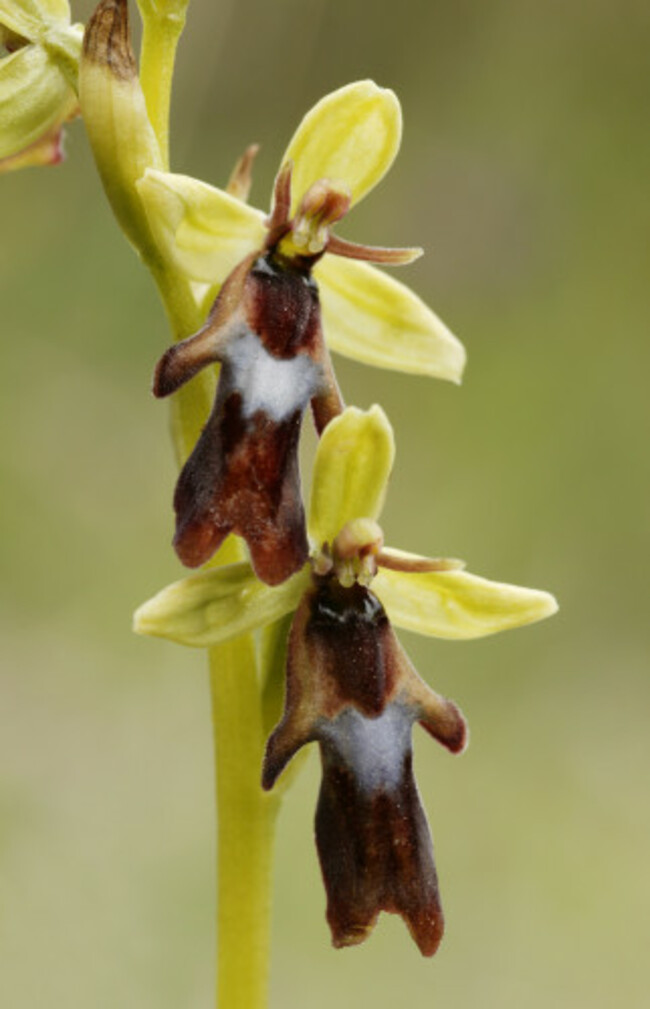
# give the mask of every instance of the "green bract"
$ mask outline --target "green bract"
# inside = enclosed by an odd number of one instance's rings
[[[372,586],[395,626],[441,638],[470,639],[538,621],[558,610],[554,596],[542,591],[494,582],[462,571],[408,572],[380,568]],[[309,581],[309,566],[275,589],[258,583],[249,564],[243,563],[200,573],[172,584],[137,610],[133,628],[139,633],[162,637],[195,647],[206,647],[277,620],[295,608]],[[315,550],[333,539],[343,525],[357,517],[377,518],[386,491],[394,456],[393,431],[381,407],[375,406],[366,412],[352,407],[329,423],[319,443],[314,469],[309,521],[309,529]],[[389,549],[385,553],[393,559],[425,560]]]
[[[429,375],[459,383],[465,363],[465,352],[459,341],[424,303],[405,286],[373,266],[327,254],[314,268],[314,277],[318,281],[329,348],[355,359],[381,367]],[[368,81],[360,81],[342,88],[323,98],[305,117],[289,145],[282,163],[293,162],[292,209],[296,208],[314,182],[324,179],[349,191],[353,206],[382,179],[398,151],[401,133],[401,111],[396,95]],[[264,214],[242,204],[236,209],[229,194],[186,176],[151,170],[137,183],[152,230],[161,249],[190,278],[217,287],[245,256],[260,248],[264,238]]]

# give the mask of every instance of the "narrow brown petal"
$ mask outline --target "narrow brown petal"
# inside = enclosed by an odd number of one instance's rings
[[[422,256],[423,252],[422,248],[397,248],[377,247],[354,243],[341,238],[335,235],[331,235],[327,244],[327,252],[338,256],[360,260],[383,265],[408,265]]]
[[[229,179],[226,190],[229,194],[239,199],[243,202],[247,201],[250,191],[252,183],[252,172],[254,163],[260,148],[260,144],[253,144],[248,146],[235,165]]]
[[[377,563],[380,567],[412,574],[461,570],[465,568],[465,562],[455,558],[427,558],[398,551],[386,547],[377,554]]]
[[[291,194],[291,181],[293,166],[292,162],[287,162],[281,169],[276,178],[272,211],[267,223],[268,233],[266,244],[267,248],[273,248],[284,234],[289,230],[290,224]]]
[[[137,74],[137,67],[129,36],[129,17],[127,0],[101,0],[88,23],[84,36],[83,47],[84,56],[92,61],[107,66],[114,76],[126,80],[134,78]]]

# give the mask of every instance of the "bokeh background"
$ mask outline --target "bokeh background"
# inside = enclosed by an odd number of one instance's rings
[[[408,270],[408,279],[465,341],[470,358],[463,388],[336,361],[346,399],[364,407],[380,401],[395,425],[399,454],[383,522],[389,542],[421,553],[461,555],[478,574],[555,591],[562,613],[543,624],[470,644],[403,638],[423,676],[462,706],[472,726],[472,746],[455,760],[423,736],[417,740],[416,769],[434,833],[447,921],[446,940],[434,961],[422,961],[399,920],[385,916],[364,948],[331,950],[311,829],[319,769],[315,754],[285,804],[277,849],[272,1007],[439,1006],[451,1009],[602,1009],[647,1006],[650,907],[648,769],[649,343],[650,7],[641,0],[445,0],[393,3],[362,0],[193,0],[179,59],[173,116],[173,168],[223,185],[237,154],[253,139],[262,143],[252,199],[265,207],[280,155],[301,115],[326,91],[366,75],[398,91],[406,115],[403,151],[390,175],[340,229],[348,237],[372,243],[425,245],[427,256]],[[169,337],[150,280],[116,229],[95,174],[81,122],[69,129],[65,166],[2,177],[0,185],[1,424],[0,1004],[8,1009],[209,1009],[213,990],[214,836],[209,699],[203,654],[130,635],[132,608],[181,572],[171,550],[173,466],[165,406],[149,396],[151,369]],[[85,20],[92,5],[78,3],[74,16]]]

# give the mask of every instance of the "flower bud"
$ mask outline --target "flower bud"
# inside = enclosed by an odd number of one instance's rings
[[[127,0],[101,0],[86,28],[80,70],[80,96],[82,112],[97,165],[107,194],[117,218],[130,241],[142,252],[154,254],[155,243],[135,184],[147,168],[162,169],[162,161],[158,144],[148,116],[129,35]]]
[[[32,165],[55,164],[62,159],[62,127],[79,112],[75,89],[81,41],[81,25],[70,26],[70,12],[67,3],[34,2],[27,7],[13,3],[4,5],[0,13],[0,46],[8,54],[0,57],[0,173]]]

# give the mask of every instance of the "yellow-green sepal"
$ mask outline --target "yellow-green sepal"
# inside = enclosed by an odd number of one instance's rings
[[[74,114],[77,107],[77,100],[65,76],[55,61],[40,45],[28,45],[0,60],[0,159],[13,156],[34,144],[60,126]]]
[[[440,378],[460,383],[467,355],[462,344],[430,308],[408,287],[388,274],[366,263],[327,255],[315,266],[314,275],[319,282],[324,328],[331,349],[356,360],[379,367]]]
[[[70,21],[70,7],[67,0],[2,0],[0,8],[0,22],[16,34],[32,42],[42,36],[45,30],[54,25],[67,25]]]
[[[386,608],[389,617],[396,626],[425,635],[450,639],[471,639],[490,635],[505,630],[536,622],[557,612],[558,604],[552,595],[544,591],[496,582],[462,571],[423,573],[410,573],[380,570],[372,586]]]
[[[240,261],[263,244],[265,236],[264,214],[225,192],[186,175],[148,170],[136,185],[148,218],[149,224],[159,246],[173,263],[192,280],[213,284],[222,282]]]
[[[305,568],[279,586],[271,588],[258,580],[248,561],[222,567],[205,570],[168,586],[140,607],[134,615],[133,630],[139,634],[160,637],[193,647],[210,647],[278,620],[295,609],[309,582],[309,570]]]
[[[321,179],[343,182],[350,190],[352,205],[360,201],[383,177],[390,167],[399,149],[401,139],[402,119],[399,101],[392,91],[380,88],[372,80],[363,80],[345,86],[324,97],[306,114],[289,144],[281,164],[293,161],[292,190],[292,214],[296,210],[301,198],[314,183]]]
[[[395,446],[392,428],[385,413],[377,404],[369,410],[363,411],[355,407],[349,407],[327,425],[320,439],[314,465],[309,513],[309,534],[317,548],[326,542],[331,544],[345,524],[360,517],[376,519],[381,511],[395,455]]]

